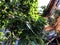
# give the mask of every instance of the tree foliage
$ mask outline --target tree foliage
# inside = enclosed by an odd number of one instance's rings
[[[1,0],[0,3],[0,28],[7,30],[8,30],[12,33],[14,33],[13,37],[14,36],[15,36],[19,38],[21,42],[19,43],[22,43],[24,45],[22,42],[22,41],[26,41],[24,42],[28,45],[30,44],[31,45],[31,42],[34,41],[34,43],[43,45],[43,40],[41,38],[43,28],[45,24],[45,19],[38,14],[36,13],[38,13],[37,8],[38,4],[37,0],[9,0],[11,1],[7,0]]]

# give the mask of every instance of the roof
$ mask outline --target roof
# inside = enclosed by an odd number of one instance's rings
[[[43,29],[46,31],[50,31],[54,29],[50,26],[48,26]]]
[[[56,32],[60,32],[60,15],[57,20],[53,25],[54,26],[50,26],[50,25],[44,28],[45,32],[46,31],[56,30]]]

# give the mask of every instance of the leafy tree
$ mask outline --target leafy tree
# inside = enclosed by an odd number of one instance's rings
[[[44,43],[41,37],[43,34],[42,33],[45,23],[45,19],[38,14],[36,13],[38,13],[37,8],[38,3],[37,0],[1,0],[0,3],[0,28],[5,29],[5,31],[9,30],[10,31],[10,35],[9,39],[10,41],[9,45],[12,45],[13,40],[13,36],[15,36],[17,39],[17,37],[21,40],[19,42],[21,43],[18,45],[22,45],[20,44],[25,45],[32,45],[32,43],[39,44],[43,45]]]

